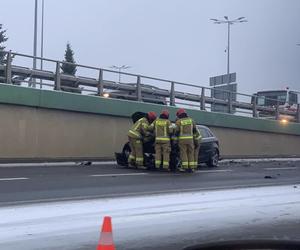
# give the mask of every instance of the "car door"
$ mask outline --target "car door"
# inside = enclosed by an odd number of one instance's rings
[[[215,141],[214,136],[213,138],[210,132],[207,128],[200,126],[198,126],[198,128],[201,134],[202,138],[201,144],[200,146],[200,150],[199,154],[200,162],[205,162],[209,160],[210,155],[212,151],[213,145]]]

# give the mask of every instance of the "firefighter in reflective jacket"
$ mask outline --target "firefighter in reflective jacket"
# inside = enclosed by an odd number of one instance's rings
[[[196,169],[198,165],[199,153],[200,149],[200,145],[202,137],[200,132],[196,126],[195,132],[193,136],[194,142],[194,155],[195,167]]]
[[[194,135],[196,131],[196,126],[194,120],[189,117],[188,116],[185,110],[181,108],[177,111],[176,116],[179,118],[176,122],[176,134],[178,137],[178,144],[180,152],[181,166],[180,171],[192,171],[196,168],[197,162],[195,161],[194,142]]]
[[[129,165],[130,166],[135,166],[142,169],[145,169],[144,165],[143,144],[143,140],[145,136],[146,136],[148,132],[148,128],[152,122],[156,119],[156,115],[155,112],[148,112],[146,117],[144,117],[138,120],[131,128],[128,133],[128,137],[131,150],[131,152],[128,159]]]
[[[156,169],[159,169],[162,164],[164,170],[168,171],[170,170],[169,165],[171,147],[170,140],[170,136],[172,132],[171,122],[168,120],[169,116],[169,111],[165,110],[161,112],[160,117],[153,122],[149,127],[149,131],[154,131],[155,137],[155,165]]]

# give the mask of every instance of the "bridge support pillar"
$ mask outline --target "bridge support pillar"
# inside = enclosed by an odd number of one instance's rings
[[[205,89],[203,86],[201,89],[201,93],[200,108],[202,110],[206,110],[205,107]]]
[[[170,98],[170,106],[175,106],[175,83],[173,82],[171,82]]]
[[[7,54],[6,70],[5,71],[6,83],[8,84],[12,84],[12,58],[11,52],[10,50]]]
[[[300,122],[300,104],[297,104],[297,107],[296,120],[299,124]]]
[[[252,111],[253,117],[258,117],[257,108],[257,96],[254,96],[253,99],[252,107]]]
[[[100,69],[99,72],[99,76],[97,88],[98,90],[98,95],[101,96],[103,95],[103,88],[104,90],[103,81],[103,69]]]
[[[232,93],[230,92],[228,92],[228,113],[231,114],[232,114]]]
[[[275,112],[275,119],[278,120],[279,120],[280,113],[279,110],[279,102],[277,101]]]
[[[61,90],[61,86],[60,71],[60,62],[58,62],[56,63],[56,67],[55,82],[55,90]]]
[[[141,86],[141,77],[139,76],[137,76],[137,88],[136,86],[137,90],[137,101],[142,101]]]

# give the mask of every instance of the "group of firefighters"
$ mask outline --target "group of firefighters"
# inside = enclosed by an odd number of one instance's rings
[[[189,117],[184,109],[181,108],[176,111],[176,121],[174,125],[169,119],[169,113],[167,110],[163,110],[158,118],[157,117],[155,112],[148,112],[146,117],[141,118],[133,124],[128,133],[129,143],[131,148],[131,152],[128,159],[129,167],[136,167],[142,169],[146,169],[144,162],[143,143],[152,134],[155,138],[155,168],[160,170],[161,166],[164,171],[170,171],[170,165],[171,139],[173,143],[178,143],[181,164],[178,170],[182,172],[192,172],[197,168],[198,160],[198,155],[200,147],[201,135],[193,119]]]

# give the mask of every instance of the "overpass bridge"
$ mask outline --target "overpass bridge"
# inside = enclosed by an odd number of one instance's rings
[[[277,102],[277,107],[269,107],[257,105],[257,96],[236,92],[211,88],[194,84],[180,82],[141,75],[105,69],[84,65],[68,63],[51,59],[10,52],[5,52],[7,57],[6,64],[0,66],[0,82],[10,84],[43,88],[55,90],[102,96],[106,93],[113,93],[118,90],[123,99],[127,99],[134,100],[139,102],[144,101],[152,103],[160,103],[167,104],[171,106],[186,106],[191,108],[210,111],[213,105],[220,105],[226,107],[227,112],[250,117],[255,117],[260,118],[259,113],[270,113],[269,118],[278,119],[281,114],[292,116],[296,122],[300,122],[300,104],[296,111],[279,109],[279,101],[271,98],[264,97],[265,100]],[[88,72],[88,76],[70,75],[61,73],[61,66],[64,64],[70,64],[76,66],[78,71],[84,72]],[[47,70],[40,70],[29,67],[24,67],[26,59],[33,60],[33,59],[40,60],[49,67]],[[112,80],[118,74],[128,78],[131,84],[127,84],[122,82],[117,82]],[[213,97],[217,90],[219,94],[223,92],[228,94],[227,100],[220,99]],[[22,63],[11,63],[15,60]],[[97,78],[90,77],[95,74]]]
[[[211,98],[209,94],[212,90],[206,87],[127,73],[121,73],[136,80],[135,85],[128,85],[113,81],[112,76],[120,72],[81,65],[75,66],[97,72],[98,78],[65,75],[60,72],[60,67],[63,62],[42,58],[36,58],[55,65],[55,71],[43,70],[35,70],[31,68],[12,64],[9,58],[7,65],[0,65],[0,73],[3,82],[0,86],[0,107],[1,123],[0,140],[0,160],[4,162],[11,161],[90,160],[112,159],[115,151],[120,151],[127,139],[126,135],[131,122],[130,115],[137,110],[146,112],[151,110],[159,112],[167,106],[143,101],[144,95],[165,98],[171,114],[171,119],[175,119],[175,113],[178,106],[186,106],[189,113],[198,123],[210,127],[220,140],[221,156],[225,158],[246,157],[300,157],[300,124],[295,122],[284,124],[277,120],[268,120],[257,117],[257,113],[261,111],[270,111],[278,115],[281,111],[276,108],[269,108],[256,105],[250,101],[253,96],[236,93],[230,94],[248,98],[248,102],[242,101],[233,102],[230,98],[226,101]],[[108,90],[134,91],[135,100],[123,100],[103,97],[103,93]],[[228,114],[222,113],[208,112],[213,103],[224,105],[228,108]],[[9,52],[8,58],[14,57],[15,62],[18,57],[32,59],[32,56]],[[159,82],[164,87],[158,88],[147,88],[144,83]],[[282,112],[294,116],[299,121],[299,107],[297,112]],[[74,94],[63,90],[73,90],[77,90]],[[236,114],[231,114],[234,107]],[[189,91],[180,91],[185,88]],[[63,85],[67,82],[68,86]]]

